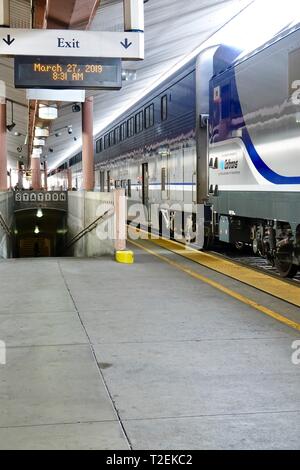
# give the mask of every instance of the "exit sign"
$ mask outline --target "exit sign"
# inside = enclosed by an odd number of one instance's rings
[[[121,70],[121,59],[98,58],[76,57],[55,57],[17,56],[15,59],[15,88],[62,89],[112,89],[117,90],[122,87]]]

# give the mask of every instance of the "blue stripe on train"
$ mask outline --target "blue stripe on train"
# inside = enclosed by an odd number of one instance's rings
[[[225,114],[228,120],[228,117],[233,118],[232,113],[234,107],[235,121],[239,121],[239,128],[242,128],[242,137],[239,137],[244,144],[251,160],[258,172],[267,180],[274,184],[280,185],[289,184],[300,184],[300,176],[284,176],[279,174],[274,171],[266,164],[257,151],[246,126],[242,109],[241,102],[237,87],[235,71],[235,67],[231,67],[220,76],[216,76],[211,80],[210,87],[210,118],[213,126],[212,135],[215,135],[214,130],[220,126],[221,120],[219,112],[219,101],[214,101],[214,89],[219,86],[224,89],[228,88],[226,95],[226,90],[222,97],[222,114]],[[228,135],[224,138],[215,140],[218,142],[226,142],[226,140],[232,138],[232,132],[236,130],[236,127],[231,123],[230,129],[228,129]]]

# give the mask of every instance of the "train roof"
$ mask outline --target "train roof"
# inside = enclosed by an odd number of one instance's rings
[[[258,47],[250,51],[244,51],[239,54],[226,69],[223,70],[214,74],[213,78],[221,75],[227,71],[238,66],[256,55],[267,49],[281,40],[287,37],[295,32],[300,29],[300,23],[296,24],[287,28],[284,28],[278,33],[270,39]]]

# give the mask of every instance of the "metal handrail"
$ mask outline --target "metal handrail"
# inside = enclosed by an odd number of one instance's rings
[[[110,209],[106,211],[102,214],[102,215],[98,217],[90,224],[73,237],[65,247],[64,251],[68,250],[76,243],[87,234],[94,230],[98,225],[100,221],[103,221],[108,217],[114,214],[114,209]]]
[[[1,213],[0,211],[0,224],[8,236],[12,236],[13,235],[12,232],[6,222]]]

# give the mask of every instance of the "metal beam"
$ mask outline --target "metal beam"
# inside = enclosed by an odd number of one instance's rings
[[[125,31],[144,32],[144,0],[123,0],[124,16],[124,27]]]
[[[10,23],[10,15],[9,0],[0,0],[0,27],[6,26],[9,27]]]

